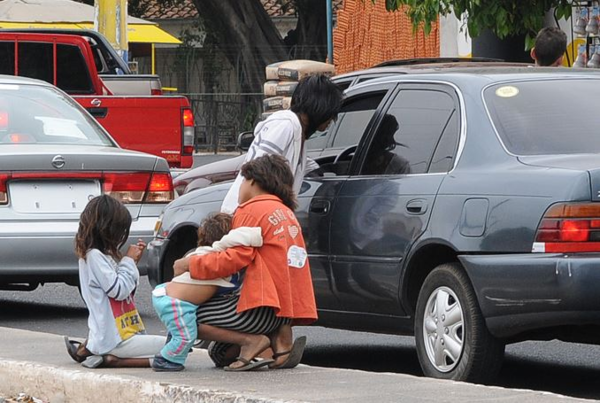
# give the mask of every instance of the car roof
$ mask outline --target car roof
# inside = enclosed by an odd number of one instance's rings
[[[43,86],[52,87],[52,85],[46,82],[41,80],[24,77],[7,75],[0,75],[0,84],[28,84],[39,85]]]
[[[462,66],[455,66],[448,68],[440,68],[424,70],[413,70],[410,75],[404,73],[394,74],[389,74],[360,83],[350,88],[351,91],[377,84],[392,82],[400,82],[409,80],[430,81],[446,81],[457,84],[463,83],[470,85],[477,84],[476,88],[496,82],[560,79],[600,79],[600,71],[595,71],[591,69],[579,69],[555,67],[537,67],[511,66],[476,66],[470,65],[467,69]]]
[[[457,58],[428,58],[426,59],[411,59],[385,62],[370,68],[337,75],[333,79],[337,81],[359,76],[386,75],[417,73],[434,73],[451,69],[475,69],[488,68],[511,67],[528,67],[532,64],[507,62],[496,59],[475,58],[471,59]]]

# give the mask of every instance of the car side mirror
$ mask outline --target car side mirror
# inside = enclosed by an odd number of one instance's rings
[[[244,151],[248,151],[254,139],[254,133],[250,131],[245,131],[247,132],[243,132],[238,135],[237,146],[240,150]]]

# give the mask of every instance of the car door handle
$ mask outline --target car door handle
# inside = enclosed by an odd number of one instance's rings
[[[326,200],[313,200],[310,205],[310,212],[312,212],[318,214],[327,215],[330,209],[330,201]]]
[[[95,118],[104,118],[107,116],[108,108],[100,107],[93,107],[89,108],[86,108],[89,113]]]
[[[424,214],[427,210],[427,201],[422,199],[416,199],[409,201],[406,206],[406,208],[409,214],[416,214],[414,215]]]

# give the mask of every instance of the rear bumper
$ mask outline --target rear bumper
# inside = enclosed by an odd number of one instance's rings
[[[529,331],[551,327],[568,326],[600,325],[600,254],[581,254],[575,255],[551,254],[520,254],[515,255],[465,256],[459,257],[469,276],[475,289],[481,310],[490,331],[495,337],[511,337]]]
[[[78,228],[78,220],[58,222],[1,222],[0,227],[0,279],[0,283],[21,282],[71,282],[78,277],[78,259],[74,252],[74,238]],[[131,224],[129,243],[136,243],[139,238],[148,243],[152,238],[157,217],[140,217]],[[147,252],[138,265],[141,276],[147,274],[148,262]]]

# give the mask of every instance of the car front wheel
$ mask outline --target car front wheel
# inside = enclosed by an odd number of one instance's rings
[[[450,263],[438,266],[426,278],[419,294],[416,311],[415,332],[417,351],[420,364],[425,375],[430,377],[478,383],[485,383],[495,378],[501,367],[504,353],[504,344],[489,333],[479,307],[475,293],[467,276],[459,263]]]

